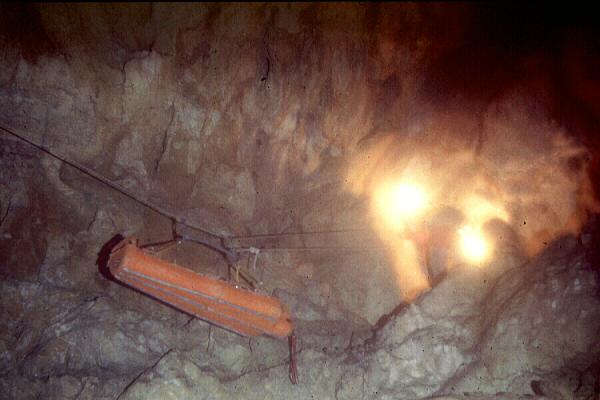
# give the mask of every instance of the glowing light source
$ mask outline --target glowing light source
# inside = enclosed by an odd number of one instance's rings
[[[475,263],[480,263],[486,260],[490,254],[491,250],[487,240],[480,231],[470,226],[465,226],[458,231],[460,239],[460,247],[465,258],[468,262]]]
[[[388,227],[398,231],[403,230],[407,222],[412,222],[425,211],[428,201],[425,191],[420,186],[409,183],[402,182],[394,184],[382,184],[378,189],[375,196],[376,207],[381,219]]]
[[[419,215],[425,207],[426,201],[426,197],[424,192],[421,187],[411,184],[401,183],[393,189],[392,193],[393,199],[393,207],[395,208],[395,212],[405,217]]]

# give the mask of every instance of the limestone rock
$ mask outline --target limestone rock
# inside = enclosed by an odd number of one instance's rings
[[[600,209],[592,194],[597,184],[598,146],[594,124],[599,114],[594,75],[597,59],[583,30],[542,30],[537,23],[518,28],[509,11],[528,16],[524,7],[466,4],[104,4],[0,4],[0,398],[22,399],[210,399],[495,399],[590,398],[598,395],[600,311],[598,295],[598,220],[585,220]],[[288,342],[271,338],[244,338],[200,321],[114,281],[103,264],[116,235],[137,236],[143,244],[168,240],[173,236],[172,215],[223,237],[222,244],[240,249],[240,263],[259,279],[258,291],[277,297],[291,308],[298,340],[299,385],[288,381]],[[432,201],[421,221],[406,222],[378,214],[373,193],[384,177],[413,180],[426,186]],[[430,232],[429,251],[413,263],[424,274],[429,257],[430,287],[408,304],[401,289],[411,283],[397,272],[412,261],[395,255],[393,242],[421,226]],[[159,256],[200,273],[225,278],[228,264],[219,252],[186,242]],[[496,246],[490,263],[477,268],[464,264],[453,248],[457,230],[465,223],[475,224]],[[261,248],[255,268],[247,250]],[[14,137],[15,133],[45,149],[38,149]],[[400,224],[404,229],[385,231],[385,224]]]

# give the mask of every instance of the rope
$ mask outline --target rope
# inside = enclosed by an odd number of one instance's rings
[[[295,236],[323,235],[332,234],[346,233],[370,231],[370,228],[350,228],[348,229],[329,230],[317,231],[295,232],[286,232],[270,234],[254,234],[239,236],[234,236],[229,239],[233,240],[243,241],[249,239],[258,239],[277,238]],[[260,251],[291,251],[334,250],[364,251],[365,250],[378,250],[387,249],[390,247],[382,246],[303,246],[301,247],[259,247]],[[230,247],[240,252],[252,252],[252,249],[258,246],[250,246],[250,247],[240,245]]]
[[[302,251],[325,250],[336,250],[357,251],[380,250],[388,249],[391,247],[385,246],[308,246],[306,247],[288,247],[286,248],[282,247],[260,248],[260,252],[279,251]],[[247,247],[235,247],[231,248],[239,252],[253,252]]]
[[[92,169],[58,154],[42,145],[0,125],[0,130],[26,143],[44,153],[79,171],[108,186],[162,216],[170,219],[176,223],[190,228],[217,239],[223,240],[227,238],[217,234],[197,224],[186,221],[184,217],[166,208],[159,206],[128,190]],[[228,260],[235,261],[237,252],[248,252],[253,253],[257,256],[256,250],[264,252],[281,251],[312,251],[335,250],[357,251],[389,249],[384,246],[323,246],[258,248],[254,246],[249,247],[239,246],[220,246],[198,238],[193,238],[187,235],[182,235],[181,239],[201,244],[225,255]],[[347,229],[300,232],[288,232],[269,234],[258,234],[234,236],[227,239],[238,240],[262,238],[273,238],[289,236],[334,234],[367,231],[367,228],[351,228]]]
[[[175,221],[180,224],[196,230],[212,237],[221,239],[222,236],[210,231],[199,225],[188,222],[181,216],[163,207],[157,205],[133,193],[95,171],[79,163],[67,159],[66,157],[62,156],[38,143],[26,138],[3,126],[0,126],[0,130],[24,142],[37,149],[93,178],[101,182],[124,195],[143,205],[149,209],[165,217]]]
[[[366,231],[371,230],[367,228],[350,228],[348,229],[331,230],[317,231],[295,232],[288,232],[269,234],[255,234],[236,236],[231,237],[232,240],[238,240],[260,238],[271,238],[289,236],[314,235],[319,235],[337,233],[346,233]]]

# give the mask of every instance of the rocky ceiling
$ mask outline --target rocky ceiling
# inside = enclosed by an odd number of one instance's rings
[[[600,45],[595,11],[545,5],[402,4],[4,4],[0,5],[0,390],[3,398],[110,399],[461,399],[600,398],[600,305],[598,273],[598,212],[600,93]],[[246,338],[205,323],[120,284],[103,269],[104,251],[115,235],[136,236],[144,244],[172,238],[171,216],[215,234],[193,233],[202,240],[222,238],[230,248],[261,250],[256,258],[244,251],[238,265],[259,279],[259,291],[278,298],[291,309],[297,337],[298,385],[288,379],[288,342],[266,337]],[[397,225],[378,200],[383,186],[404,177],[423,183],[432,199],[424,221]],[[183,243],[162,255],[170,261],[210,276],[228,276],[224,255],[194,243]],[[477,223],[493,245],[493,258],[477,265],[463,261],[449,243],[460,223]],[[428,232],[424,255],[418,252],[422,230]]]

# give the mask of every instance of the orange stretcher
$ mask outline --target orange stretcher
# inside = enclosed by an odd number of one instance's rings
[[[108,266],[112,274],[116,279],[176,308],[211,323],[244,336],[253,336],[266,335],[281,338],[292,337],[293,329],[290,313],[284,305],[276,298],[258,294],[223,281],[203,275],[153,256],[138,247],[135,239],[128,237],[115,246],[110,255]]]

